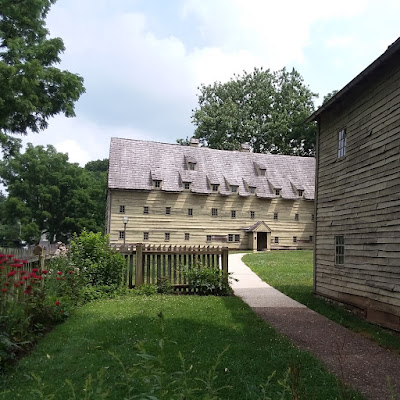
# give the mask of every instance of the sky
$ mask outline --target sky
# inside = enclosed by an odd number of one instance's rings
[[[110,137],[118,137],[174,143],[179,138],[192,137],[195,127],[191,122],[192,109],[196,108],[199,85],[228,81],[233,75],[259,68],[274,70],[295,68],[312,91],[319,94],[316,105],[320,105],[325,94],[343,87],[387,49],[400,35],[400,0],[338,0],[331,2],[311,0],[59,0],[51,8],[46,21],[51,37],[61,37],[66,47],[59,67],[83,76],[86,92],[75,105],[76,118],[69,118],[59,115],[50,120],[48,129],[37,134],[31,133],[22,140],[37,145],[52,144],[59,152],[69,153],[69,160],[83,165],[89,161],[108,157]]]

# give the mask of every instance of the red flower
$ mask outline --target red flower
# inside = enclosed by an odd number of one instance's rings
[[[0,266],[0,270],[4,270],[4,266]]]
[[[13,276],[17,273],[15,272],[17,271],[13,270],[11,271],[6,275],[9,277]]]
[[[26,259],[20,261],[24,264],[28,264],[28,260],[24,260]]]
[[[46,275],[46,273],[47,275],[49,271],[47,270],[42,270],[42,274]]]
[[[26,275],[21,278],[24,280],[28,280],[29,278],[30,277]]]
[[[14,258],[14,262],[18,263],[20,260],[18,258]]]
[[[37,268],[33,268],[32,271],[33,272],[35,273],[39,271],[39,269]]]
[[[62,271],[58,271],[57,274],[58,275],[62,275],[64,273]]]
[[[41,280],[43,279],[43,276],[35,276],[36,279]]]
[[[58,278],[57,276],[56,280],[60,280],[59,276]]]
[[[14,254],[9,254],[7,255],[6,256],[6,257],[11,258],[15,257],[14,256]]]
[[[70,274],[74,274],[74,272],[75,271],[71,270],[67,272]]]
[[[32,278],[33,278],[37,275],[33,272],[31,272],[30,274],[29,272],[29,277]]]
[[[27,294],[31,294],[31,290],[27,289],[23,291],[25,292],[23,293]]]
[[[9,286],[11,284],[9,282],[5,282],[4,285],[5,286]]]
[[[16,288],[20,286],[20,283],[14,283],[14,287],[16,287]]]
[[[59,300],[58,302],[57,300],[55,303],[56,306],[59,306],[60,304]]]
[[[22,270],[21,269],[20,274],[23,275],[27,274],[27,271]]]
[[[3,288],[2,287],[1,292],[5,292],[4,293],[8,291],[8,289],[7,288]]]

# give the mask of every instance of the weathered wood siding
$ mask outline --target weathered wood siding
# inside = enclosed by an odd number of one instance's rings
[[[353,89],[348,97],[335,103],[332,108],[321,114],[319,122],[319,143],[317,163],[316,223],[315,276],[315,289],[317,293],[360,308],[370,320],[400,330],[400,141],[400,60],[398,56],[390,65],[383,66],[369,77],[366,83],[361,87]],[[345,235],[345,265],[335,265],[335,246],[334,239],[335,235]],[[338,159],[338,132],[345,127],[347,133],[346,156]]]
[[[309,237],[313,235],[312,215],[314,211],[314,202],[301,199],[295,201],[279,199],[268,200],[256,198],[256,196],[242,197],[238,195],[224,196],[217,194],[203,195],[193,194],[189,192],[177,193],[168,193],[160,190],[146,191],[119,191],[113,190],[108,193],[108,202],[111,212],[111,218],[108,229],[110,236],[111,243],[122,243],[118,233],[124,230],[123,221],[124,215],[129,217],[126,234],[126,243],[146,242],[143,236],[144,231],[149,233],[148,244],[168,244],[165,240],[165,232],[170,233],[170,243],[176,245],[225,245],[232,249],[249,249],[249,233],[243,231],[243,228],[249,227],[259,221],[265,221],[271,230],[271,248],[312,248],[313,244]],[[228,234],[240,234],[240,242],[228,242]],[[212,217],[211,213],[212,208],[218,208],[218,217]],[[149,215],[143,214],[144,206],[149,206]],[[165,212],[166,207],[171,207],[171,214],[167,216]],[[210,242],[206,241],[206,235],[211,235],[214,239]],[[125,213],[120,213],[120,205],[125,205]],[[193,209],[193,216],[188,216],[188,208]],[[231,217],[231,210],[236,210],[236,218]],[[254,219],[250,218],[250,211],[255,211]],[[274,213],[278,213],[278,220],[274,220]],[[189,233],[189,240],[185,240],[185,233]],[[299,220],[295,221],[295,214],[299,214]],[[293,242],[293,236],[297,236],[297,243]],[[275,237],[279,237],[279,243],[275,244]]]

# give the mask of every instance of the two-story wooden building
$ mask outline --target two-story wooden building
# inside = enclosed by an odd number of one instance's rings
[[[370,65],[308,119],[318,121],[316,190],[314,280],[316,293],[359,309],[367,319],[395,329],[400,330],[400,38],[387,51]]]
[[[198,146],[198,141],[192,140],[191,146],[125,139],[112,138],[110,148],[106,221],[106,231],[110,236],[111,243],[134,243],[143,242],[151,244],[230,246],[230,248],[254,250],[312,248],[313,240],[315,158],[251,153],[245,145],[242,151],[223,151]]]

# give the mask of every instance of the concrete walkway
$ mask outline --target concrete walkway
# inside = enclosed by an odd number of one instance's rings
[[[279,332],[285,335],[297,346],[312,353],[334,373],[348,385],[360,391],[366,398],[380,400],[391,399],[387,381],[387,377],[400,395],[400,356],[382,348],[369,340],[335,323],[288,297],[264,282],[241,261],[243,254],[231,254],[229,258],[229,270],[238,281],[232,281],[232,285],[235,295],[242,298],[257,314],[271,325]]]

